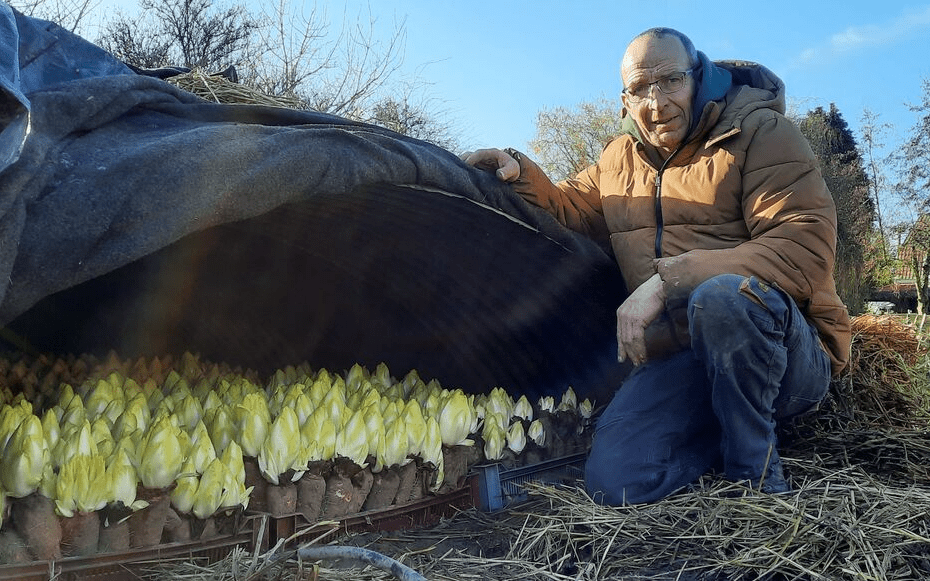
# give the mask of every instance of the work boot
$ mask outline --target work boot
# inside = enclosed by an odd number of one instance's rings
[[[787,482],[780,459],[776,456],[770,463],[763,479],[750,479],[751,489],[768,494],[774,494],[790,492],[791,488]]]

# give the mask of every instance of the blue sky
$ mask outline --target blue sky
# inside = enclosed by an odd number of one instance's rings
[[[575,105],[583,101],[617,96],[620,90],[619,63],[626,44],[633,35],[652,26],[669,26],[685,32],[712,59],[741,59],[763,63],[786,82],[789,102],[802,112],[834,102],[855,132],[866,106],[896,130],[886,138],[890,146],[917,121],[906,105],[920,102],[923,80],[930,78],[930,2],[805,1],[714,3],[677,0],[545,1],[458,2],[434,0],[317,0],[337,28],[344,15],[351,20],[370,9],[382,34],[389,34],[400,21],[406,22],[406,46],[402,76],[429,84],[429,91],[461,131],[463,147],[512,146],[526,150],[534,134],[536,113],[544,108]],[[136,5],[135,0],[104,0],[108,4]]]
[[[462,128],[465,146],[524,147],[534,134],[536,113],[543,108],[571,106],[585,100],[617,96],[622,87],[618,65],[629,38],[651,26],[669,26],[685,32],[710,59],[742,59],[762,63],[785,80],[789,101],[802,111],[834,102],[855,131],[866,106],[903,134],[917,120],[905,103],[919,103],[923,79],[930,79],[930,2],[827,2],[801,1],[731,3],[726,11],[710,8],[727,4],[673,0],[580,2],[552,1],[459,2],[378,0],[369,4],[379,26],[392,27],[395,20],[406,19],[406,70],[418,70]],[[332,16],[367,8],[368,2],[321,2]]]

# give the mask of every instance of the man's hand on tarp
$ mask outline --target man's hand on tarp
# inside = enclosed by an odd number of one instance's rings
[[[520,166],[518,161],[514,157],[503,150],[494,148],[480,149],[473,152],[463,152],[459,157],[466,163],[477,168],[489,171],[494,171],[497,177],[501,180],[507,182],[512,182],[519,178],[520,174]]]

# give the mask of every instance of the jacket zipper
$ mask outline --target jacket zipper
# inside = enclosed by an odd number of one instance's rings
[[[664,225],[661,200],[661,189],[663,173],[668,165],[675,156],[682,150],[683,143],[663,162],[657,173],[655,182],[656,186],[655,199],[655,209],[656,231],[654,246],[655,256],[658,260],[662,258],[662,240]]]

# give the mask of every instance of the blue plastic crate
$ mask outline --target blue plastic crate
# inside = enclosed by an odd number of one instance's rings
[[[475,466],[479,481],[479,508],[484,511],[494,511],[527,500],[528,496],[524,486],[531,481],[546,484],[566,484],[573,485],[583,478],[584,463],[587,455],[585,452],[575,454],[530,465],[504,470],[500,463]]]

